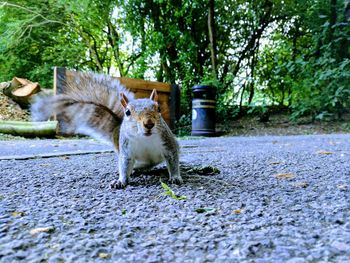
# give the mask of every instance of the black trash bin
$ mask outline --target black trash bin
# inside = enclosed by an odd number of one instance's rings
[[[192,135],[197,136],[215,136],[215,126],[216,122],[215,109],[216,101],[215,96],[216,98],[216,92],[215,87],[211,86],[201,85],[197,85],[192,88],[193,93],[192,108]]]

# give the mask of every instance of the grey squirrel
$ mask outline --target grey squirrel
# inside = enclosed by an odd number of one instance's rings
[[[97,139],[102,139],[112,143],[118,153],[119,169],[119,179],[111,182],[111,188],[124,188],[127,184],[133,169],[142,168],[149,168],[165,161],[167,166],[171,182],[182,183],[179,166],[179,146],[174,135],[162,117],[159,109],[157,92],[154,88],[150,98],[135,99],[134,94],[121,85],[119,81],[105,75],[93,73],[78,73],[75,79],[65,83],[67,88],[65,93],[48,97],[38,97],[32,105],[31,110],[33,120],[40,121],[47,120],[54,114],[58,114],[67,124],[66,128],[69,132],[88,135]]]

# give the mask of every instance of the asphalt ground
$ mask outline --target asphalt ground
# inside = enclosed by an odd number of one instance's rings
[[[196,140],[182,140],[181,166],[184,184],[180,186],[168,183],[166,171],[162,165],[153,170],[135,175],[125,190],[111,190],[108,183],[117,178],[117,158],[111,147],[89,140],[60,140],[8,142],[0,142],[0,262],[290,262],[350,262],[350,134],[329,135],[209,138]],[[171,190],[162,187],[161,182],[167,183]]]

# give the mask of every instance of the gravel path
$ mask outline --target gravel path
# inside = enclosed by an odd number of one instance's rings
[[[107,184],[116,177],[117,164],[115,155],[111,153],[66,156],[23,160],[0,160],[0,262],[286,262],[290,263],[309,262],[350,262],[350,135],[323,135],[321,136],[247,137],[215,138],[183,141],[181,158],[185,183],[181,186],[169,185],[178,196],[185,195],[187,200],[176,200],[165,193],[159,181],[167,182],[166,175],[159,175],[160,167],[155,173],[159,176],[141,175],[133,178],[131,184],[124,190],[110,190]],[[215,175],[205,173],[213,167],[221,171]]]

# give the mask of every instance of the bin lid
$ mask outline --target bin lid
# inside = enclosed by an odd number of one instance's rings
[[[192,87],[192,91],[195,92],[202,92],[211,93],[215,94],[216,90],[214,86],[204,85],[196,85]]]

